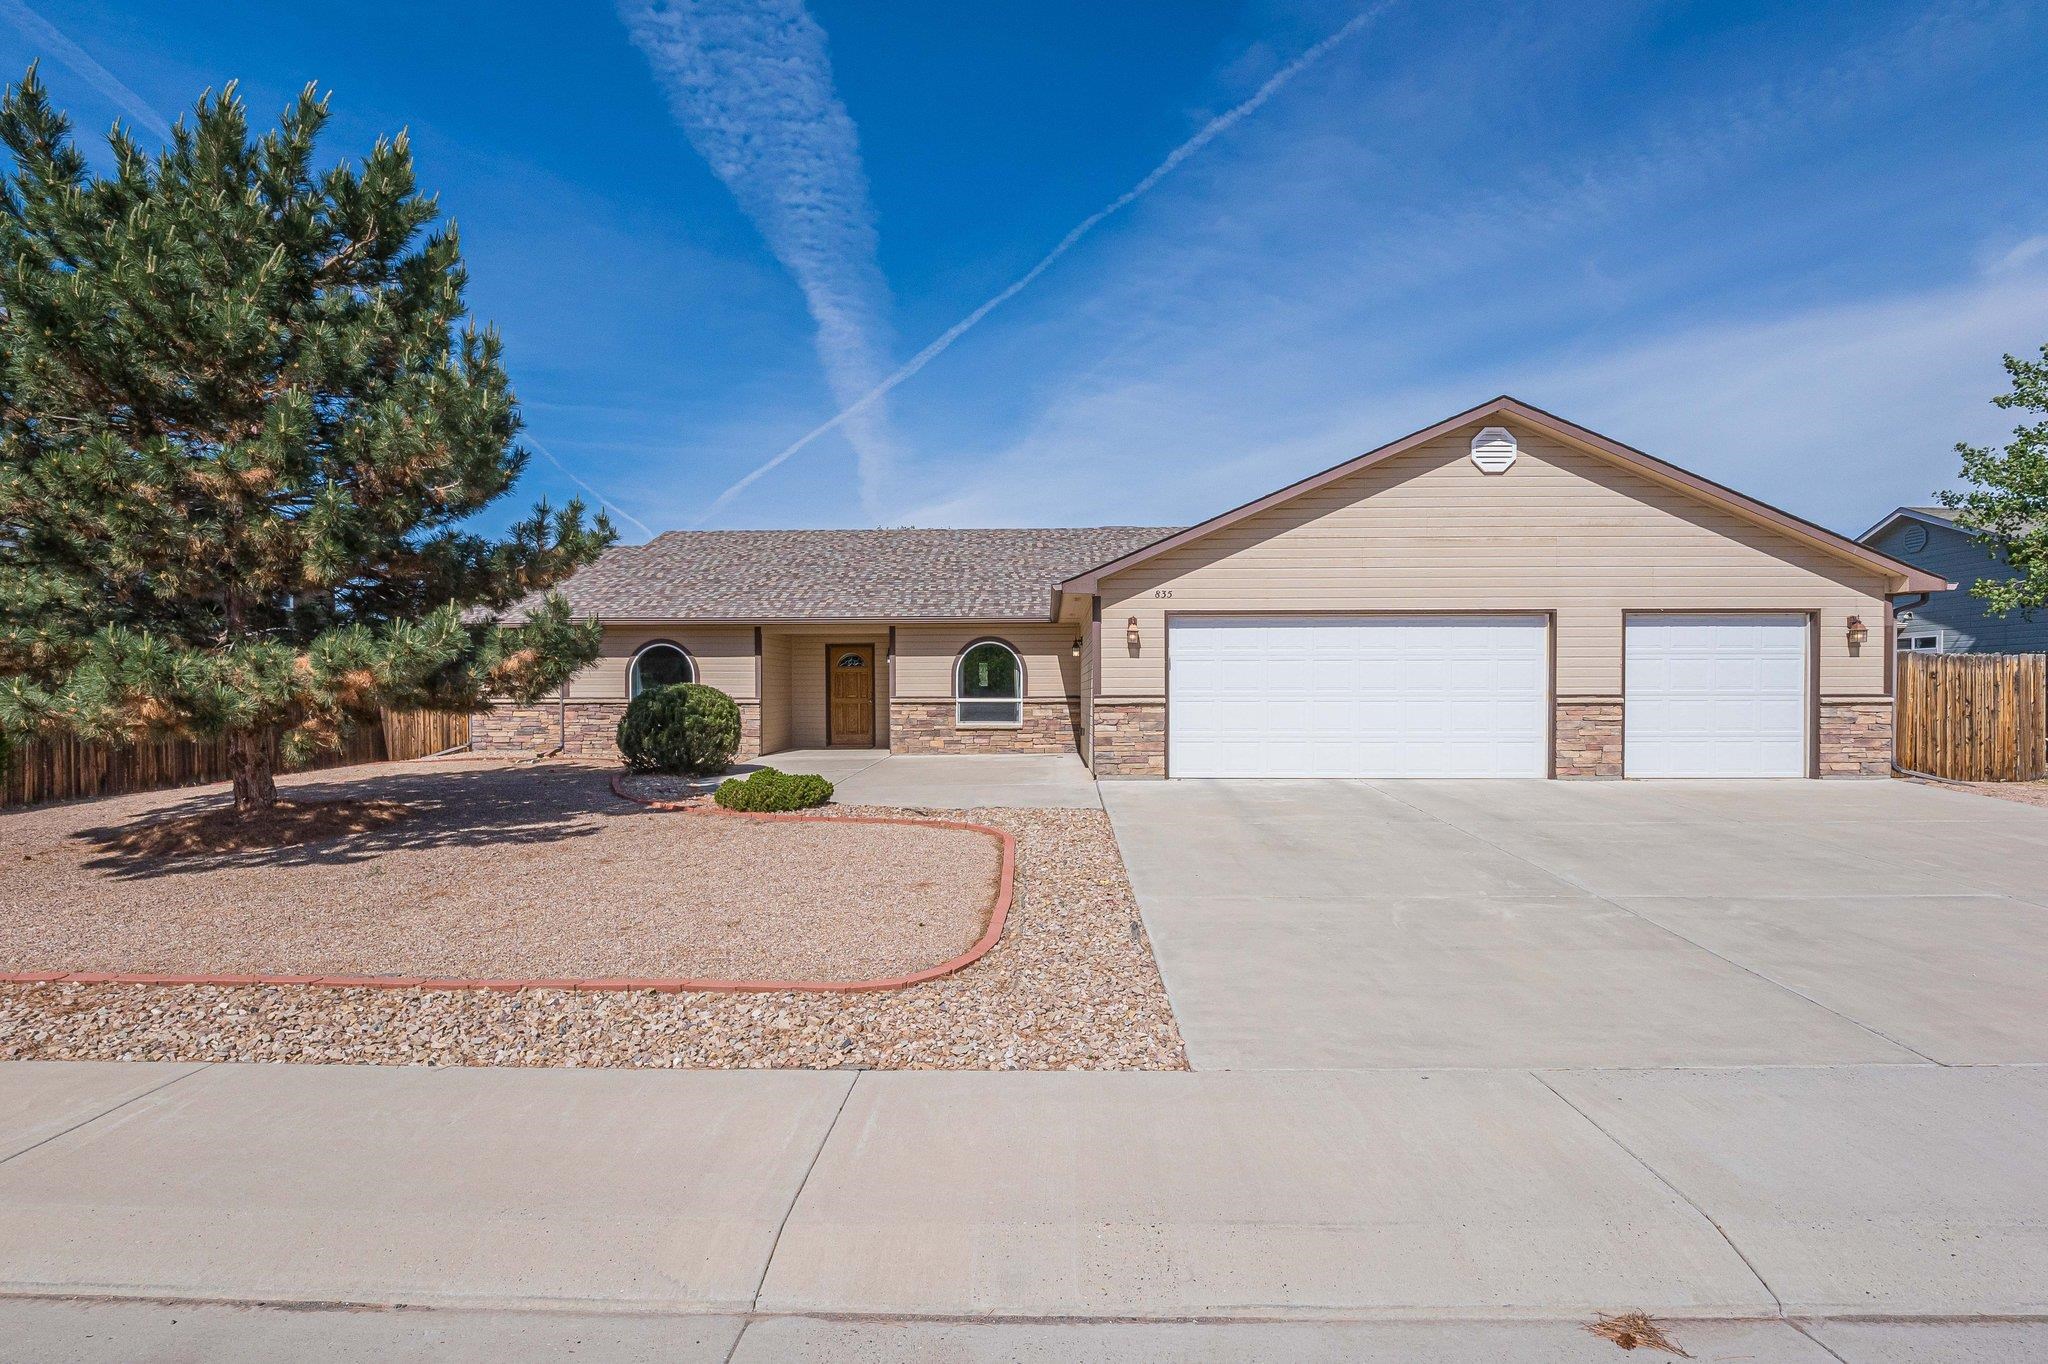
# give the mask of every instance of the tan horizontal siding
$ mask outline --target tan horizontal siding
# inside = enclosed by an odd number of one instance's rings
[[[1085,625],[1023,624],[899,626],[897,632],[896,696],[901,699],[929,700],[952,699],[954,663],[970,642],[984,638],[1000,639],[1017,651],[1025,669],[1025,696],[1036,699],[1059,699],[1080,694],[1080,660],[1073,656],[1073,643],[1085,633]]]
[[[1560,695],[1609,697],[1621,693],[1623,617],[1630,610],[1771,610],[1820,612],[1821,688],[1828,695],[1870,696],[1883,694],[1884,579],[1786,534],[1754,523],[1609,461],[1517,427],[1518,461],[1504,475],[1483,475],[1468,458],[1473,427],[1319,488],[1103,580],[1101,695],[1120,697],[1160,696],[1165,690],[1164,648],[1166,612],[1554,610],[1557,616],[1557,690]],[[1860,614],[1872,635],[1858,655],[1848,654],[1845,624]],[[1137,616],[1141,639],[1135,655],[1126,645],[1126,622]]]
[[[764,631],[761,654],[762,668],[761,744],[763,754],[773,753],[792,746],[791,687],[791,649],[789,636]]]
[[[567,692],[571,700],[623,700],[627,698],[629,664],[633,656],[650,641],[663,640],[680,645],[696,662],[697,680],[737,699],[758,700],[754,658],[754,632],[751,626],[667,626],[606,627],[601,655],[592,666],[573,676]]]

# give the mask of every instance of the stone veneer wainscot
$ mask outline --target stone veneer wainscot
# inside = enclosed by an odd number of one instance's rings
[[[479,753],[536,753],[560,748],[564,756],[617,762],[616,729],[627,708],[627,702],[554,701],[531,704],[496,703],[488,712],[471,717],[472,751]],[[760,719],[758,702],[740,699],[741,737],[735,759],[748,762],[760,755]]]
[[[1098,698],[1094,701],[1093,770],[1098,778],[1130,777],[1157,778],[1166,776],[1166,709],[1162,702],[1118,702]]]
[[[890,704],[890,751],[900,754],[937,753],[1065,754],[1078,753],[1081,723],[1078,697],[1060,701],[1025,700],[1021,726],[959,726],[953,701],[895,701]]]
[[[1555,733],[1554,752],[1555,774],[1558,778],[1618,778],[1623,776],[1623,707],[1620,701],[1559,701],[1555,708]]]
[[[1819,774],[1821,778],[1889,777],[1893,756],[1894,702],[1889,698],[1869,700],[1824,700],[1820,707],[1819,748]]]

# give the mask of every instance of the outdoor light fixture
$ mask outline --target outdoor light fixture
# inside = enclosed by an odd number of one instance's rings
[[[1082,655],[1083,647],[1083,641],[1081,637],[1076,637],[1073,641],[1071,647],[1071,656],[1078,658]]]
[[[1131,615],[1127,619],[1126,634],[1127,644],[1130,650],[1135,651],[1139,648],[1140,642],[1139,628],[1137,617]]]
[[[1868,635],[1868,629],[1860,617],[1852,615],[1847,620],[1847,640],[1851,649],[1858,649],[1866,642]]]

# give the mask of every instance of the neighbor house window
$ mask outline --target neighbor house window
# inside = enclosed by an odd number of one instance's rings
[[[956,667],[956,721],[963,725],[1022,725],[1023,670],[1019,656],[1008,646],[998,641],[982,641],[971,646],[961,654]]]
[[[633,657],[629,677],[629,697],[637,697],[647,689],[695,681],[693,661],[680,647],[664,642],[646,645]]]
[[[1921,634],[1915,635],[1901,632],[1898,638],[1898,649],[1902,651],[1923,652],[1939,652],[1939,636],[1932,634]]]

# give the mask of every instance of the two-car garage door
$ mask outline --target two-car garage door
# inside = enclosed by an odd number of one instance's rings
[[[1542,777],[1548,771],[1548,618],[1538,615],[1460,616],[1175,618],[1169,628],[1168,772],[1175,777]]]
[[[1539,614],[1420,616],[1228,616],[1176,618],[1168,629],[1168,772],[1177,777],[1543,777],[1550,771],[1549,619]],[[1808,626],[1804,615],[1630,615],[1625,626],[1624,764],[1628,776],[1803,776],[1807,770]]]

